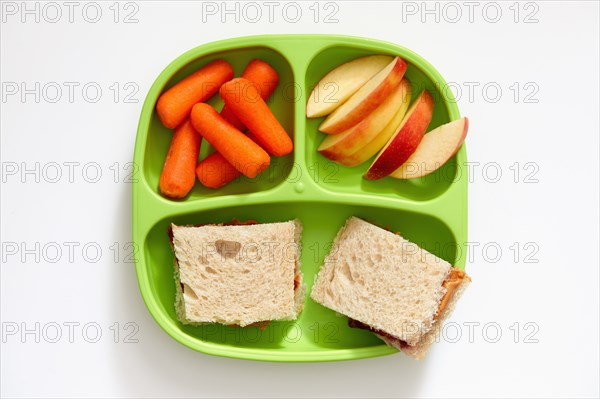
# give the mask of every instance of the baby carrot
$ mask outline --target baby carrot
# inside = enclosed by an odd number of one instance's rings
[[[253,59],[246,67],[241,76],[242,77],[256,84],[262,99],[266,101],[271,95],[273,93],[279,82],[279,76],[276,70],[267,63],[259,59]],[[244,131],[246,127],[226,104],[221,111],[221,115],[237,128],[239,131]]]
[[[256,84],[244,78],[236,78],[222,85],[220,90],[220,94],[226,106],[230,107],[235,114],[250,130],[269,153],[278,156],[289,154],[293,149],[293,145],[292,141],[288,135],[259,94]]]
[[[209,155],[199,163],[196,169],[196,175],[201,184],[202,184],[206,187],[215,189],[223,186],[240,176],[242,174],[224,158],[222,154],[216,151]]]
[[[202,137],[192,126],[189,119],[187,119],[175,129],[159,181],[159,188],[161,193],[170,198],[182,198],[186,196],[193,187],[195,182],[195,177],[194,172],[198,158]]]
[[[254,59],[249,62],[241,76],[242,77],[256,83],[259,87],[261,93],[261,97],[266,100],[273,93],[279,82],[279,76],[276,70],[266,62],[259,59]]]
[[[193,106],[191,117],[191,121],[194,128],[230,163],[240,172],[249,178],[253,178],[269,166],[270,160],[269,156],[262,148],[224,119],[214,108],[207,104],[203,103],[199,103]]]
[[[165,92],[159,98],[156,107],[159,118],[165,127],[170,128],[174,128],[180,124],[184,119],[188,117],[194,104],[205,101],[217,92],[222,84],[229,80],[233,77],[233,68],[228,62],[219,59],[209,63],[202,68],[180,81]]]
[[[209,155],[199,163],[196,169],[196,175],[201,183],[208,188],[220,188],[232,181],[242,174],[232,165],[217,151],[215,152]],[[251,134],[247,134],[248,137],[256,143],[256,138]]]

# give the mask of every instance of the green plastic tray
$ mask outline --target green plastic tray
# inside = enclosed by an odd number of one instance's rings
[[[329,35],[265,35],[232,39],[206,44],[190,50],[173,61],[158,77],[150,89],[143,106],[136,139],[134,162],[141,167],[141,177],[133,188],[133,240],[139,248],[136,264],[137,277],[143,298],[154,319],[172,338],[193,349],[208,354],[256,360],[293,362],[347,360],[385,355],[397,352],[368,332],[348,327],[344,318],[312,301],[309,295],[315,276],[336,233],[349,216],[354,215],[399,232],[405,237],[464,270],[467,236],[467,171],[456,166],[466,163],[466,150],[464,145],[454,158],[436,172],[424,178],[403,181],[390,178],[368,182],[361,177],[369,162],[355,168],[347,168],[336,165],[317,153],[315,149],[325,136],[316,129],[322,119],[312,120],[305,119],[305,104],[313,86],[332,68],[357,57],[372,54],[399,55],[410,64],[405,75],[412,81],[414,97],[425,87],[435,98],[435,110],[429,129],[460,117],[456,102],[445,86],[445,81],[429,63],[413,52],[394,44],[364,38]],[[292,155],[272,159],[272,166],[253,180],[241,178],[218,190],[207,189],[197,184],[186,200],[174,201],[163,198],[158,192],[158,180],[173,132],[162,126],[154,110],[158,96],[165,89],[210,61],[221,57],[232,64],[238,77],[251,59],[260,58],[273,65],[280,75],[280,85],[269,102],[272,110],[294,139],[295,149]],[[175,286],[173,275],[173,257],[167,233],[169,223],[192,224],[226,222],[233,218],[258,220],[262,222],[286,221],[298,217],[304,225],[301,261],[308,290],[304,309],[297,321],[273,322],[263,331],[257,328],[239,328],[211,325],[199,327],[185,326],[177,321],[174,310]],[[212,150],[204,140],[201,156]],[[210,102],[219,108],[221,104],[218,94]]]

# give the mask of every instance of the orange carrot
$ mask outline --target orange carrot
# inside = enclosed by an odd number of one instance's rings
[[[265,149],[271,154],[278,156],[289,154],[294,148],[292,141],[275,116],[261,97],[255,84],[244,78],[237,78],[225,83],[220,89],[221,97],[225,103],[251,132],[255,134],[259,141],[265,145]]]
[[[196,169],[196,175],[198,179],[205,187],[212,188],[220,188],[239,177],[242,174],[232,165],[217,151],[209,155],[199,163]],[[253,141],[257,142],[255,137],[250,133],[246,135]]]
[[[176,199],[185,197],[193,187],[195,182],[195,177],[194,172],[198,158],[202,137],[192,126],[189,119],[187,119],[175,129],[160,178],[159,185],[160,192],[167,197]]]
[[[259,59],[252,59],[247,66],[241,76],[242,77],[251,81],[258,85],[262,98],[266,100],[273,93],[279,82],[279,76],[276,70],[267,63]]]
[[[222,84],[233,78],[233,68],[228,62],[219,59],[209,63],[202,68],[180,81],[165,92],[159,98],[156,107],[159,118],[165,127],[170,128],[174,128],[180,124],[184,119],[188,117],[194,104],[205,101],[217,92]]]
[[[262,99],[266,101],[271,95],[273,93],[279,82],[279,76],[276,70],[272,68],[269,64],[259,59],[253,59],[246,67],[241,76],[242,77],[256,84]],[[228,106],[226,104],[221,111],[221,115],[239,130],[243,132],[246,128],[244,125]]]
[[[214,108],[207,104],[203,103],[199,103],[193,106],[191,117],[191,122],[195,129],[231,164],[240,172],[248,177],[253,178],[269,166],[270,160],[269,156],[262,148],[224,119]]]
[[[209,155],[199,163],[196,169],[196,175],[201,184],[202,184],[206,187],[215,189],[224,186],[241,175],[239,171],[224,158],[222,154],[216,151]]]
[[[236,78],[222,85],[220,90],[220,94],[224,102],[258,139],[269,153],[278,156],[289,154],[293,149],[293,145],[292,141],[260,95],[256,85],[252,82],[244,78]]]

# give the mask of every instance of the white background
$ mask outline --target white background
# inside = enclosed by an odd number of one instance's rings
[[[495,10],[478,3],[470,21],[468,4],[457,2],[463,18],[452,24],[456,11],[438,3],[439,15],[422,13],[422,3],[358,2],[338,2],[334,23],[315,22],[311,3],[299,3],[303,17],[295,24],[284,19],[281,2],[270,22],[267,7],[259,1],[264,17],[255,23],[230,15],[203,16],[201,2],[137,2],[136,23],[121,23],[126,13],[136,9],[121,5],[118,24],[109,3],[101,3],[102,19],[91,24],[82,17],[83,2],[78,4],[70,24],[67,7],[60,3],[63,19],[51,24],[56,12],[39,3],[40,17],[3,12],[1,34],[1,154],[2,158],[1,235],[3,246],[1,277],[1,318],[4,335],[1,347],[1,393],[3,397],[300,397],[319,396],[426,397],[599,396],[598,215],[599,9],[598,2],[571,2],[497,3],[503,16],[494,24]],[[158,73],[178,55],[196,46],[219,39],[263,33],[339,33],[386,40],[411,48],[430,61],[446,79],[461,88],[460,111],[472,119],[467,145],[469,161],[498,164],[503,176],[494,184],[496,167],[476,170],[469,188],[469,240],[482,244],[473,250],[467,269],[474,282],[451,319],[463,332],[458,342],[437,343],[425,361],[416,362],[400,354],[380,358],[323,364],[274,364],[213,357],[189,350],[168,337],[150,317],[139,293],[133,264],[124,262],[122,246],[131,240],[131,185],[123,181],[126,164],[132,160],[137,123],[144,97]],[[24,82],[31,88],[38,82],[79,82],[71,104],[66,88],[57,104],[47,101],[55,92],[43,93],[38,104],[33,96],[8,95],[7,90]],[[30,248],[55,242],[64,247],[63,256],[54,264],[45,256],[9,254],[10,242]],[[21,174],[23,168],[34,168],[37,161],[41,168],[54,161],[62,166],[62,179],[56,184],[34,174]],[[104,90],[97,104],[88,102],[81,94],[82,85],[94,81]],[[82,176],[82,165],[98,162],[103,176],[98,183],[87,183]],[[94,322],[103,330],[99,343],[88,343],[81,334],[82,325]],[[82,245],[97,242],[104,253],[96,264],[81,255]],[[137,84],[136,103],[124,103],[125,83]],[[125,343],[125,324],[137,324],[136,343]],[[494,329],[482,334],[482,325],[496,322],[503,336],[494,344]],[[48,336],[22,335],[22,328],[33,329],[38,321]],[[502,88],[502,95],[494,102],[495,92],[481,93],[486,83]],[[48,342],[55,334],[51,322],[60,324],[63,336],[57,344]],[[486,242],[502,249],[502,257],[481,251]],[[79,162],[71,184],[64,162]],[[71,343],[64,323],[79,322]],[[467,322],[481,323],[469,343]],[[80,243],[70,260],[64,242]],[[110,86],[118,81],[121,97],[116,104]],[[111,245],[116,242],[121,248],[116,263]],[[479,84],[469,99],[468,82]],[[114,163],[122,171],[114,183]],[[20,329],[14,336],[6,332],[15,325]],[[120,331],[115,344],[114,322]],[[531,12],[530,23],[522,21]]]

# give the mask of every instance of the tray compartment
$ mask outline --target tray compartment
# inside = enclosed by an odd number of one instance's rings
[[[174,310],[175,284],[173,277],[173,254],[169,244],[167,230],[170,223],[181,224],[196,224],[226,222],[234,218],[242,220],[257,218],[260,222],[284,221],[299,217],[303,224],[303,230],[301,259],[305,282],[310,288],[337,232],[348,217],[355,215],[395,231],[400,231],[402,235],[452,263],[457,255],[455,238],[449,227],[436,218],[417,212],[347,203],[343,204],[328,202],[282,202],[245,205],[180,214],[160,221],[151,229],[145,241],[143,256],[148,269],[148,281],[159,305],[161,318],[166,318],[179,335],[184,335],[199,349],[207,343],[239,349],[238,357],[252,358],[247,349],[259,350],[264,355],[273,348],[286,352],[303,352],[308,360],[320,360],[320,352],[326,349],[330,351],[341,351],[380,347],[379,350],[393,351],[370,333],[347,327],[346,319],[312,301],[307,294],[304,310],[297,321],[273,322],[264,332],[254,328],[245,330],[217,325],[210,325],[199,327],[183,325],[177,321]]]
[[[450,187],[457,177],[456,157],[431,174],[422,178],[403,180],[388,178],[376,181],[368,181],[361,178],[371,164],[372,159],[358,166],[352,168],[339,165],[319,154],[316,149],[327,135],[318,131],[318,127],[324,118],[325,117],[306,120],[306,152],[305,156],[307,167],[314,172],[310,174],[317,183],[328,190],[343,192],[352,192],[359,187],[363,192],[381,195],[398,196],[413,200],[426,200],[434,198],[442,194]],[[424,89],[429,90],[435,101],[434,113],[428,131],[457,117],[458,113],[456,105],[450,97],[444,80],[420,68],[414,61],[415,54],[407,50],[404,51],[400,48],[390,51],[386,48],[359,47],[353,46],[331,46],[318,53],[309,64],[305,78],[305,89],[308,94],[328,71],[346,62],[362,56],[380,54],[398,55],[410,63],[405,76],[411,81],[413,88],[413,99]]]
[[[277,118],[290,135],[294,137],[294,100],[297,96],[296,92],[297,88],[291,66],[286,58],[278,52],[270,48],[257,46],[252,46],[243,48],[216,52],[206,55],[199,54],[190,62],[180,61],[180,68],[172,64],[176,71],[160,89],[161,92],[211,61],[221,58],[229,62],[234,68],[235,76],[240,76],[249,61],[255,58],[259,58],[271,64],[278,72],[280,76],[280,83],[271,97],[267,102]],[[268,169],[252,180],[242,176],[224,187],[217,190],[207,188],[198,183],[194,187],[190,194],[182,201],[193,201],[212,196],[237,194],[261,191],[269,189],[285,181],[289,173],[293,170],[294,153],[283,157],[272,157],[271,164]],[[169,146],[173,131],[164,127],[154,111],[149,125],[144,153],[143,170],[145,181],[149,189],[158,195],[158,184],[163,165]],[[203,139],[199,158],[203,158],[214,150],[207,141]],[[221,99],[217,92],[208,102],[219,110],[223,107]]]

